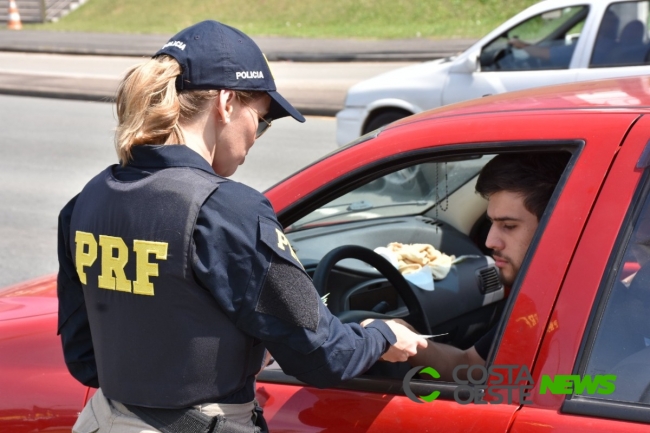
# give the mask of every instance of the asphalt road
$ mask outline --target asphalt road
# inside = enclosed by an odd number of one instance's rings
[[[145,58],[112,56],[112,57],[0,52],[0,93],[17,95],[52,96],[73,99],[96,100],[106,100],[114,97],[119,80],[130,67],[145,60]],[[412,62],[368,62],[360,63],[338,62],[312,62],[304,63],[280,61],[270,63],[278,89],[292,104],[308,114],[332,115],[343,108],[346,92],[353,85],[363,80],[394,69],[412,64]]]
[[[57,271],[56,244],[58,212],[83,186],[93,176],[108,165],[116,163],[112,131],[116,124],[111,104],[102,103],[8,96],[0,96],[0,128],[3,132],[0,158],[0,287]],[[285,119],[274,122],[271,130],[260,139],[251,150],[244,164],[232,178],[262,191],[297,170],[335,149],[335,121],[331,118],[308,117],[305,124]]]
[[[423,61],[450,56],[463,51],[476,41],[472,39],[452,39],[438,40],[423,38],[380,40],[327,39],[278,37],[256,37],[252,37],[270,61],[282,60],[303,61],[407,61]],[[116,56],[149,56],[156,52],[172,35],[120,34],[49,31],[24,29],[20,32],[12,31],[0,31],[0,51],[107,55]]]

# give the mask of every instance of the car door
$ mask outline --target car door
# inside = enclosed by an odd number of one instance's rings
[[[570,149],[574,154],[570,169],[541,225],[545,236],[538,233],[529,252],[522,272],[511,295],[515,300],[507,311],[489,360],[489,364],[532,365],[563,278],[586,219],[617,148],[635,116],[627,114],[603,117],[593,126],[588,115],[562,113],[522,114],[503,113],[474,121],[469,133],[466,118],[446,118],[432,125],[423,122],[411,126],[411,134],[400,134],[400,127],[385,131],[373,142],[362,143],[321,162],[300,174],[286,186],[308,207],[311,198],[304,181],[313,180],[317,171],[326,178],[341,171],[346,164],[358,167],[355,178],[344,176],[346,183],[373,177],[370,173],[388,164],[401,169],[409,161],[431,158],[442,152],[447,156],[469,152],[492,153],[506,149],[510,151]],[[279,371],[265,370],[259,376],[257,396],[273,431],[369,431],[382,432],[406,430],[485,432],[506,430],[519,406],[516,400],[501,404],[462,404],[456,399],[468,399],[454,383],[413,380],[407,383],[415,396],[425,396],[435,392],[440,393],[434,401],[419,404],[405,395],[403,379],[363,377],[348,381],[334,389],[324,390],[309,387]],[[282,187],[269,193],[273,204],[286,202]],[[281,222],[297,211],[295,207],[279,214]],[[320,190],[331,195],[335,185]]]
[[[578,80],[588,80],[637,75],[645,75],[650,73],[650,40],[648,36],[648,24],[650,20],[650,1],[646,0],[616,2],[610,4],[604,12],[599,11],[598,23],[596,36],[586,48],[584,61],[589,67],[579,69]]]
[[[590,6],[578,5],[548,10],[520,22],[481,48],[480,53],[475,53],[469,57],[478,57],[480,71],[469,71],[460,67],[451,67],[447,85],[443,88],[442,97],[443,105],[489,95],[541,86],[572,82],[577,79],[576,62],[578,55],[589,42],[581,36],[583,29],[590,21]],[[530,46],[522,49],[515,49],[511,44],[515,38]],[[529,50],[536,55],[529,54]]]
[[[639,401],[650,379],[647,368],[650,364],[645,357],[649,340],[646,335],[650,302],[645,297],[648,284],[642,269],[650,254],[645,248],[649,232],[650,212],[649,199],[650,181],[648,144],[650,117],[646,115],[635,124],[618,153],[590,216],[552,313],[532,375],[535,385],[530,403],[517,412],[511,431],[532,433],[552,430],[559,432],[637,432],[650,430],[650,404]],[[575,375],[568,386],[555,387],[555,382],[566,384],[567,375]],[[595,386],[584,386],[589,381]]]

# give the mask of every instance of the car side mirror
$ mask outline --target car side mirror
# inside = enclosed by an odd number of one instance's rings
[[[459,73],[470,74],[478,70],[478,58],[477,54],[471,54],[459,60],[451,67],[450,71],[455,73]]]

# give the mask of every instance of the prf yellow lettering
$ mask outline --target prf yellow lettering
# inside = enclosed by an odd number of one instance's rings
[[[99,244],[102,250],[101,265],[102,272],[98,279],[98,286],[103,289],[123,291],[124,292],[131,292],[132,288],[131,281],[126,278],[124,268],[128,261],[128,248],[122,238],[104,235],[100,235],[99,240]],[[113,255],[114,251],[118,252],[116,256]]]
[[[89,267],[94,263],[97,257],[97,243],[92,233],[89,233],[80,231],[76,231],[75,236],[75,245],[76,243],[75,258],[77,273],[82,284],[87,284],[87,277],[84,271],[84,267]]]
[[[133,284],[133,293],[136,294],[154,296],[154,285],[150,282],[149,277],[159,275],[158,264],[149,262],[149,255],[154,253],[157,260],[167,260],[168,244],[163,242],[155,242],[138,240],[134,240],[134,250],[136,254],[136,280]]]
[[[154,254],[157,260],[167,260],[168,250],[168,243],[138,240],[134,240],[133,247],[136,257],[136,280],[132,282],[126,277],[125,268],[129,258],[129,250],[123,239],[119,237],[99,235],[99,244],[101,251],[101,274],[98,278],[98,287],[103,289],[114,290],[142,295],[154,296],[154,285],[149,278],[159,276],[158,264],[150,262],[150,254]],[[97,258],[98,244],[93,234],[76,230],[75,237],[76,248],[75,255],[76,269],[82,284],[87,284],[87,277],[84,268],[93,265]]]
[[[294,251],[285,235],[280,230],[276,228],[276,231],[278,239],[278,246],[281,250],[285,251],[285,246],[287,246],[293,258],[300,263]]]

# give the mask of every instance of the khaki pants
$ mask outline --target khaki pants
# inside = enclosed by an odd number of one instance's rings
[[[99,388],[95,394],[86,405],[72,429],[72,433],[161,433],[143,421],[118,402],[108,400]],[[229,420],[235,421],[253,428],[252,416],[254,409],[254,402],[242,404],[207,404],[196,408],[208,416],[225,415]]]

